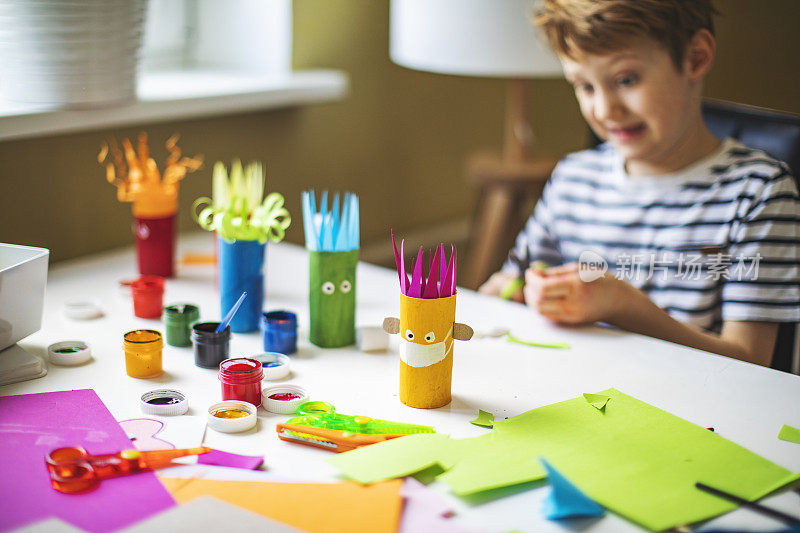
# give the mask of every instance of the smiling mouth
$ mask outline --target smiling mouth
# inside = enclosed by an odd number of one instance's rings
[[[636,125],[624,128],[609,128],[608,130],[611,135],[617,139],[625,141],[637,138],[641,136],[644,132],[646,128],[645,123],[641,123]]]

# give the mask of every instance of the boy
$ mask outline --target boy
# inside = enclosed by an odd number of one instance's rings
[[[498,294],[532,262],[539,259],[557,267],[524,270],[525,287],[515,295],[549,319],[562,324],[604,322],[631,331],[767,366],[771,363],[779,322],[800,322],[800,199],[789,167],[760,151],[752,150],[731,139],[720,141],[706,128],[701,115],[702,84],[714,58],[715,46],[711,0],[546,0],[535,20],[562,62],[566,77],[573,86],[583,117],[606,144],[565,157],[556,168],[536,208],[512,251],[518,262],[509,261],[479,289],[485,294]]]

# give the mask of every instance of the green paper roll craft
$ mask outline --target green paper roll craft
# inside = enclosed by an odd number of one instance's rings
[[[325,348],[335,348],[355,344],[356,269],[359,251],[359,210],[358,197],[351,193],[345,193],[340,207],[340,195],[336,193],[329,211],[327,190],[322,195],[318,211],[313,190],[302,193],[302,201],[306,247],[309,254],[309,279],[310,341],[316,345]]]

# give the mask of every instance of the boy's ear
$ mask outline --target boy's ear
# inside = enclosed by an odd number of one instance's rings
[[[687,44],[686,53],[686,64],[687,72],[691,77],[700,79],[704,78],[711,68],[715,54],[716,46],[716,42],[714,36],[706,29],[700,29],[694,35]]]

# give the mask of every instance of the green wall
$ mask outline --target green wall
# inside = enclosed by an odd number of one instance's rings
[[[186,154],[204,153],[207,168],[187,177],[182,185],[180,227],[184,231],[196,227],[188,212],[193,198],[210,193],[210,168],[214,160],[259,159],[267,163],[268,189],[283,192],[295,219],[287,239],[301,243],[300,191],[306,188],[351,189],[361,195],[362,243],[384,239],[389,227],[408,232],[471,215],[476,195],[463,178],[465,156],[477,149],[499,147],[502,135],[504,84],[496,80],[454,77],[411,71],[392,64],[388,58],[388,0],[295,0],[294,65],[296,69],[331,68],[346,70],[351,79],[351,94],[339,103],[174,122],[0,143],[0,241],[49,247],[54,261],[132,243],[130,206],[119,204],[95,159],[99,145],[110,136],[125,137],[147,130],[157,162],[164,160],[163,140],[176,131],[182,135],[180,145]],[[800,6],[795,0],[730,0],[716,2],[724,15],[718,19],[718,57],[707,86],[707,95],[799,113],[800,41],[796,27]],[[585,129],[567,83],[561,80],[534,81],[531,99],[531,119],[542,147],[558,155],[581,147],[585,139]]]

